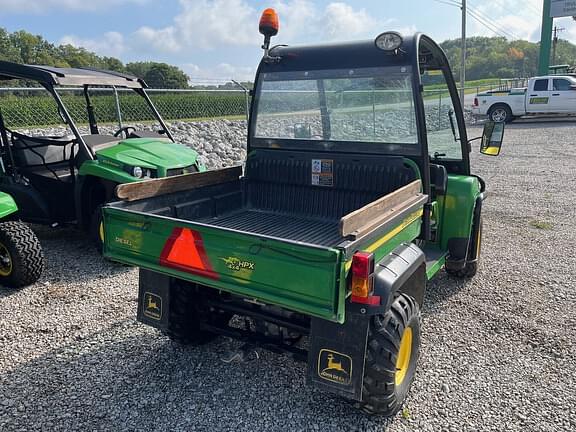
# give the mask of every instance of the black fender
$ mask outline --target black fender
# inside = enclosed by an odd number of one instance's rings
[[[475,241],[481,228],[481,219],[482,207],[484,199],[484,194],[479,194],[481,195],[477,198],[474,210],[473,217],[472,231],[470,237],[470,244],[468,248],[467,258],[466,261],[469,262],[473,262],[477,260],[478,249],[478,242]]]
[[[381,297],[380,304],[384,311],[388,310],[393,302],[397,293],[404,293],[412,296],[422,307],[426,286],[426,261],[424,252],[417,246],[412,243],[404,243],[397,247],[393,252],[386,256],[375,266],[374,287],[374,295]]]

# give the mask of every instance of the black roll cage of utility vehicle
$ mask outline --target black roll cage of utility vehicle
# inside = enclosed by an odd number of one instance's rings
[[[122,139],[117,137],[123,133],[127,137],[146,137],[149,131],[129,131],[132,127],[122,125],[120,106],[116,88],[128,89],[143,97],[160,127],[154,135],[159,134],[174,142],[172,134],[146,92],[147,84],[141,79],[124,73],[87,68],[62,68],[39,65],[27,65],[0,60],[0,82],[18,79],[34,82],[45,88],[55,101],[59,116],[72,132],[73,136],[30,136],[8,129],[0,111],[0,160],[2,171],[1,189],[14,196],[19,204],[21,217],[27,221],[52,224],[75,221],[84,228],[88,228],[95,208],[113,192],[114,183],[104,179],[97,181],[92,178],[75,177],[83,161],[96,159],[96,148],[115,143]],[[119,127],[114,136],[100,134],[89,91],[106,86],[114,90]],[[77,87],[83,90],[90,134],[82,135],[57,91],[58,87]],[[68,166],[58,173],[52,167],[56,162],[48,162],[38,148],[61,149],[63,162],[68,161]],[[26,152],[35,162],[22,161],[15,157],[15,152]],[[49,175],[45,176],[37,172],[40,165]],[[31,175],[32,169],[37,174],[32,182]],[[15,148],[15,138],[19,147]],[[26,91],[27,87],[22,87],[22,91]]]
[[[424,102],[422,94],[424,89],[420,75],[429,70],[441,71],[446,82],[454,109],[462,154],[462,160],[434,159],[434,165],[443,165],[448,173],[464,175],[470,175],[469,145],[462,108],[454,79],[450,70],[448,60],[442,49],[429,37],[423,34],[418,33],[412,36],[404,37],[398,49],[388,52],[378,48],[373,40],[325,45],[291,46],[280,45],[272,48],[257,69],[254,93],[255,100],[251,106],[248,135],[248,153],[254,148],[272,148],[280,150],[303,150],[297,139],[256,137],[256,124],[264,74],[301,71],[335,70],[382,67],[391,66],[400,67],[405,66],[411,69],[413,99],[416,117],[418,145],[400,145],[396,144],[327,140],[307,141],[308,149],[329,150],[336,153],[371,153],[401,155],[412,160],[418,165],[422,178],[423,192],[430,197],[432,184]],[[423,238],[429,240],[431,236],[431,209],[430,202],[424,207],[423,224]],[[318,86],[319,100],[326,99],[324,86]]]
[[[73,86],[82,87],[86,104],[90,133],[95,135],[99,134],[98,128],[90,96],[90,87],[117,87],[131,89],[144,99],[161,127],[160,132],[166,135],[170,140],[174,141],[173,137],[161,116],[151,101],[145,90],[147,86],[143,80],[134,76],[114,71],[109,71],[92,68],[62,68],[40,65],[31,65],[21,64],[5,61],[0,61],[0,81],[19,79],[27,80],[36,82],[46,89],[56,101],[59,112],[70,129],[89,160],[95,158],[79,131],[56,89],[56,86]],[[26,91],[26,86],[21,89]]]

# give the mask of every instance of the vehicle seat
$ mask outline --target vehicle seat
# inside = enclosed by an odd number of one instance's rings
[[[70,161],[74,156],[74,149],[77,144],[75,137],[70,135],[62,136],[28,136],[12,131],[11,133],[13,154],[16,165],[25,173],[48,177],[63,181],[71,180],[73,176],[71,169]]]
[[[13,153],[16,164],[21,167],[35,167],[59,163],[70,160],[74,153],[75,137],[70,135],[60,136],[44,136],[40,137],[23,135],[17,132],[12,132]]]

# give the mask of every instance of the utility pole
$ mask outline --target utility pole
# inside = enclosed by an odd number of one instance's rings
[[[547,75],[549,71],[551,43],[552,35],[553,19],[551,16],[551,0],[544,0],[543,5],[542,26],[540,44],[540,52],[538,68],[538,74],[542,76]]]
[[[556,63],[556,52],[558,40],[558,33],[559,33],[565,30],[565,28],[560,28],[556,26],[554,26],[553,33],[553,37],[552,58],[552,64],[555,65]]]
[[[462,0],[461,8],[462,12],[462,30],[461,53],[461,60],[460,83],[460,98],[461,106],[464,107],[465,90],[466,70],[466,31],[467,9],[467,0]]]

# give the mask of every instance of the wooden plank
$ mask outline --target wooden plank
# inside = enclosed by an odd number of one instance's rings
[[[393,220],[398,215],[413,207],[415,212],[416,208],[421,208],[427,200],[427,195],[421,194],[417,194],[412,198],[402,203],[402,204],[387,211],[380,216],[372,220],[365,225],[359,228],[348,236],[351,240],[355,240],[373,231],[379,227]]]
[[[340,234],[345,237],[357,232],[362,228],[373,225],[373,221],[381,219],[386,215],[402,207],[404,203],[411,201],[416,197],[423,196],[420,192],[421,188],[421,180],[416,180],[411,183],[370,203],[363,207],[348,214],[341,218],[340,223]]]
[[[242,175],[242,166],[232,167],[198,173],[194,173],[130,183],[120,185],[116,187],[116,196],[122,200],[133,201],[160,195],[198,188],[206,186],[229,182],[236,180]]]

